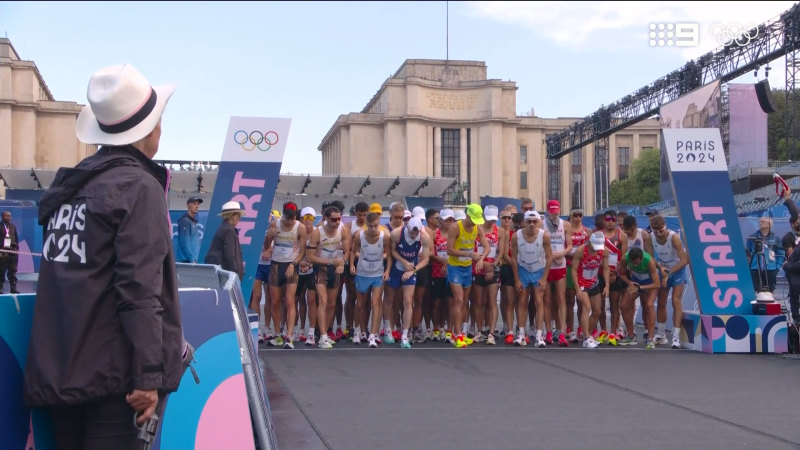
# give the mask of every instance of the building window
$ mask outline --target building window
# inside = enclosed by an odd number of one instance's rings
[[[582,207],[582,149],[578,149],[572,153],[572,161],[570,172],[570,192],[571,208],[578,208]]]
[[[572,166],[581,166],[582,164],[582,149],[578,149],[572,152],[572,161],[571,159]]]
[[[629,170],[630,162],[630,147],[618,147],[618,179],[622,180],[627,178]]]
[[[528,186],[527,179],[528,174],[527,171],[523,171],[521,172],[520,173],[520,189],[523,190],[527,190]]]
[[[455,197],[460,197],[460,186],[461,182],[460,171],[460,129],[441,129],[441,161],[442,177],[454,178],[457,182],[446,190],[444,196],[444,200],[446,204],[452,204],[459,203]]]
[[[548,199],[560,199],[561,173],[561,159],[548,159]]]
[[[581,174],[572,174],[571,191],[571,208],[582,208],[582,194],[581,196],[582,188],[582,178]]]
[[[520,164],[523,165],[527,165],[527,147],[527,145],[520,146]]]
[[[608,138],[602,138],[595,141],[594,148],[595,204],[595,210],[598,211],[608,207],[609,171],[609,159]]]

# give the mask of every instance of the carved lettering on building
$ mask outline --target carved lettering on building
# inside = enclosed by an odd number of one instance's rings
[[[444,110],[449,111],[459,111],[474,110],[478,98],[478,94],[470,93],[457,94],[453,93],[427,92],[425,95],[430,109]]]

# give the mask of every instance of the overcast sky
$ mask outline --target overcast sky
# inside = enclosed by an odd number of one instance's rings
[[[317,147],[339,115],[361,111],[384,82],[408,59],[449,59],[485,61],[489,77],[517,82],[517,113],[546,117],[583,117],[684,65],[688,61],[720,46],[719,32],[760,24],[790,8],[793,2],[649,2],[274,2],[246,3],[92,2],[86,3],[0,2],[0,32],[9,38],[22,59],[34,61],[56,100],[86,103],[86,85],[91,74],[101,67],[126,62],[135,65],[153,84],[176,83],[179,87],[166,110],[159,159],[219,161],[230,115],[292,118],[282,172],[320,174],[322,157]],[[660,25],[697,24],[697,34],[680,40],[697,44],[685,47],[651,45],[651,23],[657,33]],[[784,61],[773,61],[769,79],[773,88],[785,86]],[[763,71],[746,74],[733,82],[753,83],[765,77]]]

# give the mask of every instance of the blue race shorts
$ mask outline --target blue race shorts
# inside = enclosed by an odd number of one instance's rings
[[[456,266],[448,264],[447,267],[447,279],[450,284],[456,284],[460,285],[464,288],[469,288],[472,284],[473,279],[472,270],[472,266]]]
[[[405,281],[406,282],[402,281],[402,277],[405,272],[398,271],[393,264],[390,270],[389,278],[386,284],[392,288],[399,288],[401,285],[406,286],[416,286],[417,275],[415,274]]]
[[[666,286],[667,288],[671,288],[678,285],[684,285],[688,283],[686,271],[687,266],[684,266],[682,269],[669,275]],[[663,272],[659,271],[660,278],[663,280]]]
[[[537,287],[540,285],[540,281],[544,273],[544,269],[539,270],[534,272],[531,272],[521,267],[518,267],[518,274],[524,290],[525,289],[531,287]]]
[[[370,292],[373,287],[383,287],[383,276],[367,277],[356,275],[354,279],[355,287],[358,292],[364,294]]]
[[[256,279],[268,284],[271,264],[258,264],[257,269],[255,276]]]

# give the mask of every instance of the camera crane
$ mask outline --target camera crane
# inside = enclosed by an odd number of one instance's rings
[[[602,106],[595,112],[565,129],[546,138],[547,159],[557,159],[594,142],[597,151],[607,152],[607,142],[603,143],[610,135],[656,114],[661,106],[697,88],[717,80],[727,82],[787,54],[787,95],[794,90],[795,77],[800,71],[800,16],[800,4],[796,4],[776,18],[755,27],[723,46],[689,62],[681,68],[606,106]],[[797,130],[797,124],[789,124]],[[789,136],[799,136],[790,132]]]

